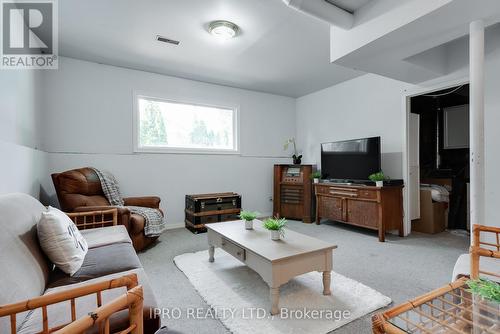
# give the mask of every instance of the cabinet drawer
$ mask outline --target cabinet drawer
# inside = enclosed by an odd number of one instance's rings
[[[227,239],[223,238],[222,237],[221,248],[225,251],[238,259],[243,262],[245,261],[245,249],[244,249],[232,242]]]
[[[321,186],[316,188],[318,190],[316,190],[318,194],[322,194],[339,197],[350,198],[354,198],[358,197],[358,193],[357,189],[342,188],[333,186]]]
[[[375,190],[368,190],[360,189],[358,192],[358,196],[359,198],[368,199],[377,199],[377,191]]]

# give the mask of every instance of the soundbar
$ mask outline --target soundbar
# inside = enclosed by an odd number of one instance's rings
[[[343,180],[337,179],[328,179],[330,180],[325,180],[322,182],[334,183],[340,185],[359,185],[374,186],[375,182],[368,180],[349,180],[341,179]],[[402,179],[392,179],[388,180],[384,180],[384,186],[400,186],[404,185],[404,180]]]

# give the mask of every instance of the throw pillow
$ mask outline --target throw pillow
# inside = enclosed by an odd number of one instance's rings
[[[63,212],[58,209],[49,206],[47,211],[43,212],[40,220],[37,226],[37,231],[39,240],[41,247],[50,260],[65,273],[72,275],[78,271],[81,267],[88,250],[87,243],[72,220]]]

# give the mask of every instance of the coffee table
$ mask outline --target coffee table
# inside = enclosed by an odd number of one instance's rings
[[[293,277],[313,271],[323,272],[323,295],[331,295],[330,287],[333,250],[338,247],[333,244],[286,229],[284,239],[277,241],[271,240],[269,231],[263,228],[260,221],[254,221],[254,230],[246,230],[244,221],[230,221],[232,222],[215,223],[207,225],[207,233],[209,248],[209,261],[214,263],[214,248],[219,247],[245,264],[259,274],[270,287],[271,315],[279,314],[279,288]]]
[[[500,306],[498,302],[488,301],[468,291],[467,283],[468,277],[462,277],[456,281],[410,301],[394,307],[382,313],[374,315],[372,319],[373,333],[378,334],[480,334],[500,334]]]

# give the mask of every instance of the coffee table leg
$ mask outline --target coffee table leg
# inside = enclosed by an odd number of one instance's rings
[[[279,312],[279,287],[274,287],[276,288],[271,287],[270,290],[271,308],[271,314],[274,315],[278,314]]]
[[[214,250],[215,252],[214,246],[209,246],[209,250],[208,248],[209,254],[209,262],[214,262]]]
[[[331,291],[330,287],[331,283],[331,272],[329,271],[324,271],[323,274],[323,286],[324,290],[323,291],[323,295],[331,295]]]

